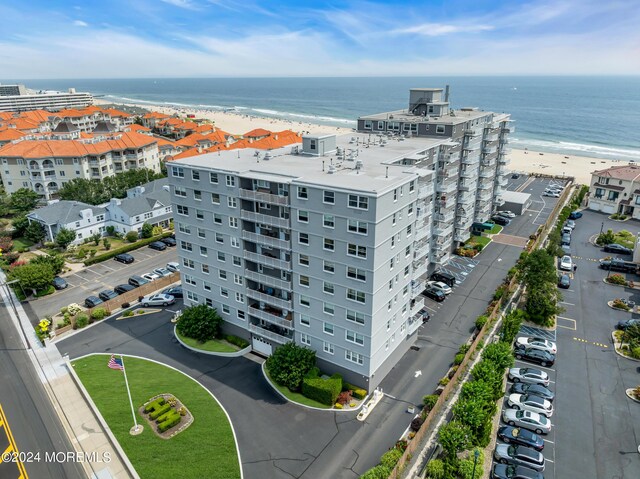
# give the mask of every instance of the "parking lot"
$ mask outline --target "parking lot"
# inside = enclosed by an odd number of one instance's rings
[[[61,276],[68,282],[68,287],[53,294],[29,302],[28,306],[32,308],[35,314],[31,315],[33,320],[54,314],[63,307],[75,302],[82,305],[86,297],[93,295],[97,296],[100,291],[107,289],[113,289],[117,284],[127,283],[129,277],[133,275],[140,275],[151,271],[156,268],[163,267],[169,262],[177,261],[176,247],[170,247],[163,251],[156,251],[146,247],[129,252],[136,260],[128,265],[116,261],[112,259],[84,268],[78,272]]]

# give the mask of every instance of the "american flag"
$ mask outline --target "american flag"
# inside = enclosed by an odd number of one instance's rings
[[[108,363],[108,367],[112,369],[119,370],[124,370],[124,366],[122,360],[118,358],[115,357],[115,355],[111,355],[111,357]]]

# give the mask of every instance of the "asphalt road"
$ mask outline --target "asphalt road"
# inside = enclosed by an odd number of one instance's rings
[[[33,317],[40,318],[57,313],[62,308],[74,302],[83,305],[86,297],[97,294],[106,289],[112,289],[119,284],[126,283],[131,275],[139,275],[151,272],[154,268],[164,267],[169,262],[178,262],[176,247],[169,247],[163,251],[155,251],[145,246],[129,253],[135,258],[134,262],[128,265],[112,260],[108,260],[83,269],[76,273],[63,276],[69,285],[65,290],[57,291],[51,295],[28,302],[33,311]]]
[[[29,357],[11,320],[4,304],[0,308],[0,376],[2,383],[0,390],[0,404],[7,424],[0,426],[0,448],[4,453],[10,442],[9,437],[12,436],[14,449],[21,453],[27,477],[36,478],[66,478],[73,479],[86,477],[83,468],[76,462],[46,462],[45,453],[74,451],[63,429]],[[20,477],[20,472],[17,464],[9,462],[0,462],[0,478],[11,479]]]

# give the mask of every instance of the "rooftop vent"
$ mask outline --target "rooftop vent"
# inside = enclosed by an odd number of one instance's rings
[[[355,168],[356,170],[360,170],[363,169],[364,165],[362,160],[358,159],[355,163]]]
[[[337,170],[337,168],[332,164],[330,165],[329,166],[327,172],[329,174],[334,174]]]
[[[263,159],[266,161],[270,160],[270,159],[274,157],[272,155],[268,150],[265,154]]]

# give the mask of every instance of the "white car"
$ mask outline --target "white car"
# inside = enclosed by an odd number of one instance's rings
[[[166,269],[172,272],[178,272],[180,271],[180,267],[179,263],[175,262],[170,262],[166,264]]]
[[[504,409],[502,413],[503,421],[509,425],[521,427],[532,431],[538,434],[548,434],[551,429],[551,423],[547,418],[537,413],[529,411],[522,411],[514,409]]]
[[[557,354],[557,347],[555,342],[542,338],[537,337],[533,337],[521,336],[516,339],[515,347],[518,349],[537,349],[546,351],[552,354]]]
[[[442,282],[436,281],[428,281],[426,286],[440,291],[446,295],[452,293],[452,288],[446,284]]]
[[[568,271],[572,271],[573,267],[572,260],[570,256],[566,255],[561,258],[560,263],[560,269],[563,270]]]
[[[548,387],[550,381],[547,373],[539,369],[531,368],[523,368],[515,367],[509,369],[508,378],[515,383],[522,382],[520,383],[536,384]]]
[[[156,294],[143,297],[141,302],[144,307],[155,306],[167,306],[175,303],[175,299],[173,296],[164,294]]]
[[[166,268],[158,268],[153,270],[153,273],[157,274],[159,277],[163,277],[168,276],[172,274],[173,273]]]
[[[155,273],[146,273],[141,276],[151,282],[156,280],[160,278],[160,275],[159,275]]]
[[[556,192],[558,191],[553,191],[545,190],[545,191],[542,196],[544,196],[558,198],[560,197],[560,193]]]
[[[512,394],[508,396],[508,406],[517,410],[524,410],[534,412],[549,418],[553,415],[554,409],[551,403],[547,400],[539,396],[526,394]]]
[[[497,214],[504,217],[511,219],[516,217],[516,214],[510,211],[499,211]]]

